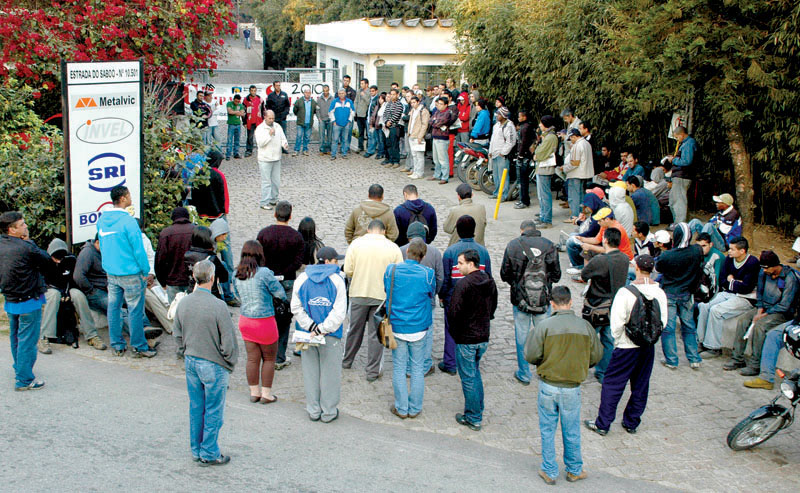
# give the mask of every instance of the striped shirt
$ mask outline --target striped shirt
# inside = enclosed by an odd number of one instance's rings
[[[402,104],[398,101],[392,101],[386,103],[386,107],[384,113],[384,118],[386,122],[391,122],[393,126],[398,124],[403,114],[404,109]]]

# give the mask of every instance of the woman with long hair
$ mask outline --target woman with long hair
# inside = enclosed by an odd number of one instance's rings
[[[302,236],[304,241],[303,266],[316,264],[316,255],[317,251],[325,246],[323,242],[316,236],[316,226],[314,220],[309,217],[304,217],[299,224],[297,230]]]
[[[265,257],[261,244],[254,240],[248,240],[243,246],[239,264],[236,268],[234,283],[234,292],[241,301],[241,313],[239,321],[239,329],[245,344],[247,356],[246,375],[252,402],[267,404],[275,402],[278,398],[272,394],[272,388],[278,344],[278,333],[273,304],[273,296],[287,301],[285,291],[270,269],[265,266]]]
[[[221,299],[222,297],[218,287],[219,283],[226,283],[229,279],[229,273],[216,254],[216,245],[210,228],[203,226],[195,226],[192,233],[191,244],[190,248],[184,255],[184,261],[190,275],[188,281],[190,292],[194,290],[195,281],[191,273],[194,265],[203,260],[208,259],[215,265],[215,280],[212,290],[212,294]]]

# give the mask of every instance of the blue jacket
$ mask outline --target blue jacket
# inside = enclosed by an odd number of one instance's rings
[[[459,253],[471,249],[475,250],[479,253],[481,265],[479,269],[486,272],[490,277],[492,276],[491,265],[491,260],[487,249],[483,246],[475,242],[474,238],[465,238],[447,248],[443,255],[443,261],[444,281],[439,294],[440,299],[448,301],[451,296],[456,283],[464,277],[459,271],[457,266]]]
[[[797,292],[798,284],[798,280],[795,274],[790,267],[784,265],[781,272],[777,278],[773,279],[762,270],[759,273],[757,288],[757,299],[756,308],[762,308],[768,314],[784,314],[787,318],[791,318],[793,313],[792,306]]]
[[[696,141],[693,137],[689,136],[679,145],[678,155],[671,162],[673,178],[689,178],[691,175],[691,171],[689,168],[693,163],[697,154],[698,146]]]
[[[408,243],[407,233],[408,227],[417,214],[421,215],[427,223],[427,230],[425,244],[431,244],[434,240],[438,231],[437,218],[435,210],[432,205],[420,199],[406,201],[395,208],[394,213],[399,233],[395,242],[398,246],[402,246]]]
[[[266,267],[260,267],[253,276],[245,280],[234,278],[233,286],[234,292],[241,301],[241,315],[250,318],[268,318],[274,316],[274,312],[273,297],[285,300],[287,299],[285,291],[270,269]]]
[[[650,200],[644,188],[640,188],[631,194],[631,198],[634,203],[638,220],[645,222],[650,225],[659,223],[653,223],[652,208]]]
[[[150,270],[149,263],[144,247],[141,231],[136,221],[126,210],[114,208],[103,213],[97,223],[102,259],[102,266],[108,275],[120,276],[137,275],[147,276]]]
[[[637,164],[634,168],[629,168],[623,175],[619,180],[625,181],[631,176],[639,176],[644,178],[644,169],[641,164]]]
[[[478,114],[475,119],[472,130],[470,134],[470,138],[476,139],[480,137],[488,139],[491,128],[491,120],[489,116],[489,111],[483,108]]]
[[[388,266],[384,275],[384,286],[387,297],[390,290],[392,271],[394,270],[394,285],[390,317],[393,331],[402,334],[410,334],[427,330],[432,324],[432,301],[436,291],[436,280],[434,271],[430,268],[423,266],[416,260],[407,259],[403,264],[393,264]]]
[[[329,114],[332,114],[336,125],[342,127],[348,125],[352,120],[353,116],[355,113],[354,105],[352,100],[346,98],[343,103],[338,96],[331,103],[329,110]]]
[[[340,266],[333,264],[314,264],[306,267],[305,272],[308,279],[293,293],[300,301],[304,310],[315,323],[322,324],[333,309],[337,294],[337,290],[330,276],[341,272]],[[339,325],[336,331],[325,334],[337,338],[341,338],[343,333],[343,325]],[[304,330],[297,322],[295,325],[297,330]]]

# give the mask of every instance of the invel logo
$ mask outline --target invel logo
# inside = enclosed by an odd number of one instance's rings
[[[92,144],[107,144],[121,141],[133,133],[133,124],[126,120],[120,118],[110,117],[92,120],[88,120],[77,129],[76,134],[77,138],[84,142]]]

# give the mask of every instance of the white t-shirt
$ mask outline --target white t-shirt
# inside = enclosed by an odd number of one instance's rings
[[[427,333],[427,330],[419,332],[407,334],[402,334],[395,332],[394,334],[395,338],[408,342],[415,342],[420,340],[424,338]]]
[[[213,127],[218,126],[218,119],[216,115],[216,111],[218,107],[217,101],[212,98],[212,102],[205,102],[211,109],[211,115],[208,120],[208,126]]]

